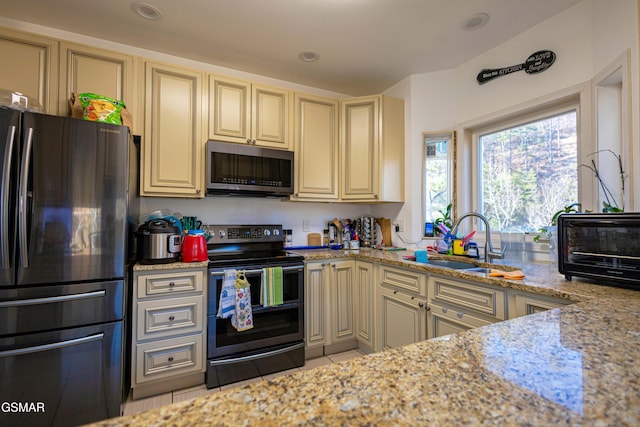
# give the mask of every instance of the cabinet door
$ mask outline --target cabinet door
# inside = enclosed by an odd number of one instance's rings
[[[42,106],[45,112],[51,114],[57,114],[58,44],[55,40],[23,33],[2,29],[0,33],[0,56],[3,60],[3,64],[0,68],[0,80],[2,88],[24,94],[37,100]]]
[[[394,348],[424,340],[427,338],[427,328],[426,301],[420,298],[409,296],[401,292],[384,287],[380,287],[381,292],[380,307],[380,318],[381,322],[380,339],[380,349]]]
[[[314,263],[306,263],[305,268],[305,335],[306,347],[310,348],[324,345],[330,342],[327,338],[327,326],[328,321],[327,310],[328,288],[325,262],[318,262]]]
[[[331,99],[296,93],[294,97],[294,116],[295,164],[295,190],[293,199],[310,199],[337,200],[338,196],[338,102]]]
[[[379,119],[379,109],[380,101],[378,96],[371,96],[341,101],[341,162],[340,197],[344,200],[374,200],[378,199],[377,177],[378,173],[379,149],[380,132]]]
[[[135,111],[134,64],[134,57],[117,53],[65,42],[61,42],[60,65],[61,72],[60,81],[60,100],[59,109],[60,113],[69,112],[68,101],[72,92],[77,93],[95,93],[125,102],[127,108],[131,111]]]
[[[251,138],[250,132],[251,118],[251,86],[249,82],[239,80],[210,76],[209,81],[209,139],[240,143],[251,143]]]
[[[252,143],[261,146],[284,149],[287,150],[291,148],[290,141],[290,92],[287,90],[268,86],[252,84],[252,113],[251,117],[252,127]]]
[[[331,262],[331,291],[330,304],[332,313],[331,320],[331,335],[332,343],[353,339],[356,337],[354,306],[354,294],[355,290],[354,277],[354,261],[341,261],[339,262]]]
[[[518,317],[541,312],[566,305],[569,301],[550,299],[552,298],[543,298],[534,296],[527,294],[515,294],[515,316]]]
[[[375,292],[374,268],[372,263],[367,262],[357,261],[355,265],[355,284],[356,288],[355,297],[356,319],[356,336],[359,344],[373,350],[375,344],[374,335],[374,312],[375,302],[374,298]]]
[[[203,73],[196,71],[147,61],[145,68],[145,136],[143,140],[142,161],[143,182],[142,195],[151,196],[203,197],[202,153],[204,146],[202,127]]]

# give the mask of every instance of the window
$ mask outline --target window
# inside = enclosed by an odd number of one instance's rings
[[[449,204],[455,201],[453,186],[454,167],[453,154],[455,151],[455,133],[435,134],[423,133],[423,169],[424,173],[423,182],[423,221],[425,225],[423,236],[430,236],[426,224],[433,223],[435,219],[442,216],[440,212],[444,212]]]
[[[499,231],[535,231],[548,224],[553,214],[566,206],[578,202],[578,157],[577,108],[573,106],[529,121],[512,122],[506,127],[490,129],[477,134],[479,172],[478,205],[482,213],[489,219],[492,230]]]

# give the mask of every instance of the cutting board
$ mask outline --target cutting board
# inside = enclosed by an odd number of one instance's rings
[[[322,238],[320,234],[318,233],[309,233],[307,236],[307,244],[310,246],[321,246],[322,244]]]
[[[389,247],[392,246],[392,242],[391,235],[392,237],[391,228],[391,220],[387,218],[377,218],[376,221],[380,226],[381,228],[383,242],[382,242],[385,247]]]

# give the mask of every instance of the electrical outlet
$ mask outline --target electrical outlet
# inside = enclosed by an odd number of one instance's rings
[[[405,230],[405,220],[403,219],[397,219],[395,222],[395,223],[396,232],[404,232]]]
[[[303,220],[303,232],[308,232],[310,231],[310,227],[309,220],[305,220],[307,219]]]

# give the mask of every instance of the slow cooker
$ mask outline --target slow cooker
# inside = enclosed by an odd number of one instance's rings
[[[156,218],[150,220],[139,226],[136,233],[137,243],[137,259],[142,264],[157,264],[175,262],[179,260],[181,249],[182,238],[179,227],[173,224],[171,220],[160,218]]]

